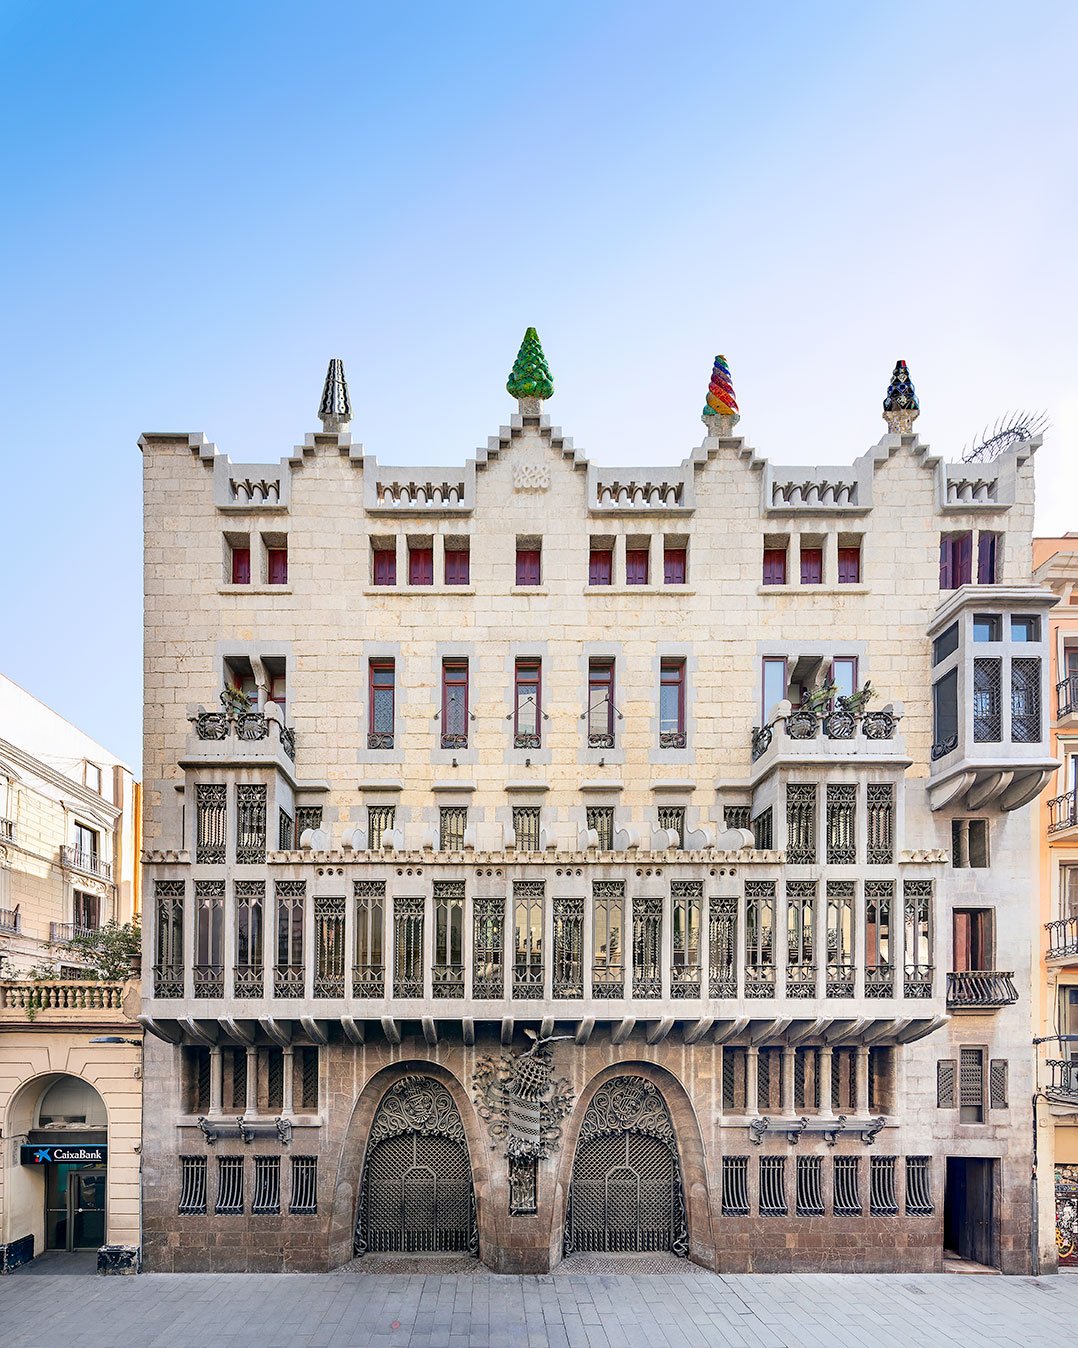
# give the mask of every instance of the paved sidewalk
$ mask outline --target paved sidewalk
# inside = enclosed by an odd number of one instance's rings
[[[146,1275],[136,1278],[8,1277],[0,1280],[0,1338],[5,1348],[108,1348],[128,1344],[142,1348],[416,1348],[665,1348],[817,1348],[887,1348],[891,1345],[1008,1346],[1015,1348],[1073,1343],[1078,1319],[1078,1277],[1068,1275],[1039,1279],[948,1275],[716,1275],[708,1273],[650,1276],[556,1274],[544,1277],[396,1274],[353,1276],[341,1272],[324,1275]]]

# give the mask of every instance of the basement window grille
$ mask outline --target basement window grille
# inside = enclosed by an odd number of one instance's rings
[[[862,1216],[862,1205],[859,1188],[860,1164],[858,1156],[840,1156],[834,1158],[833,1178],[834,1182],[833,1211],[835,1216]]]
[[[762,1156],[760,1160],[760,1187],[759,1210],[761,1216],[787,1216],[788,1210],[785,1189],[785,1156]]]
[[[894,1216],[898,1214],[898,1206],[896,1192],[896,1156],[871,1156],[870,1161],[870,1211],[872,1216]]]
[[[180,1194],[178,1206],[178,1214],[205,1214],[207,1210],[207,1157],[180,1156],[181,1175]]]
[[[275,1156],[257,1156],[254,1163],[255,1169],[254,1193],[251,1208],[252,1214],[276,1214],[280,1212],[280,1158]]]
[[[218,1188],[215,1209],[216,1214],[242,1214],[244,1210],[244,1157],[223,1156],[218,1158]]]
[[[931,1195],[931,1158],[927,1156],[908,1156],[906,1160],[906,1201],[905,1210],[907,1216],[925,1216],[934,1214],[934,1206]]]
[[[308,1215],[317,1213],[317,1156],[292,1156],[292,1164],[290,1213]]]
[[[722,1215],[727,1216],[745,1216],[749,1214],[748,1179],[748,1156],[724,1156],[722,1163]]]
[[[818,1156],[797,1157],[796,1180],[796,1215],[801,1216],[823,1215],[824,1211],[822,1191],[822,1157]]]

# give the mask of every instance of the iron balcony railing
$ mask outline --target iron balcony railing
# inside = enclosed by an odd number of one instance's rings
[[[14,842],[15,838],[15,828],[14,821],[4,818],[0,818],[0,841],[9,842]]]
[[[1048,801],[1049,818],[1048,833],[1058,832],[1071,827],[1078,826],[1078,799],[1076,799],[1076,792],[1072,790]]]
[[[106,880],[112,880],[112,868],[110,863],[103,860],[94,852],[84,850],[68,845],[62,845],[61,850],[61,856],[62,864],[70,868],[74,868],[99,877]]]
[[[1018,998],[1018,992],[1013,982],[1014,972],[986,971],[948,972],[947,979],[947,1007],[954,1009],[968,1008],[992,1009],[1014,1004]]]
[[[818,736],[835,741],[854,740],[859,735],[868,740],[892,740],[896,734],[899,718],[890,709],[858,714],[840,708],[822,715],[806,709],[796,709],[780,721],[752,729],[752,760],[758,760],[771,745],[776,730],[781,725],[787,738],[797,740],[812,740]]]
[[[1078,955],[1078,917],[1070,917],[1044,923],[1048,936],[1048,957],[1053,958]]]
[[[8,909],[0,908],[0,930],[16,933],[20,931],[20,917],[19,904],[12,909]]]
[[[94,936],[97,929],[73,923],[66,923],[50,922],[50,943],[64,943],[78,938]]]
[[[1058,1102],[1078,1105],[1078,1061],[1056,1060],[1047,1060],[1046,1065],[1049,1071],[1049,1079],[1045,1087],[1045,1093],[1049,1099]]]
[[[1057,718],[1062,718],[1074,712],[1078,712],[1078,674],[1068,676],[1056,684],[1057,706]]]

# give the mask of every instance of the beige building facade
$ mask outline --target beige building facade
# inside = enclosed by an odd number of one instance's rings
[[[330,366],[316,433],[276,462],[236,465],[198,434],[145,434],[145,966],[146,1086],[144,1260],[151,1269],[313,1269],[425,1251],[471,1255],[502,1271],[544,1271],[567,1255],[668,1254],[724,1270],[934,1270],[953,1255],[1018,1273],[1031,1270],[1031,938],[1025,879],[1033,872],[1032,804],[1055,768],[1047,730],[1047,614],[1056,597],[1032,579],[1033,440],[984,465],[948,464],[912,433],[917,398],[900,364],[885,403],[886,434],[852,463],[778,468],[738,438],[727,367],[716,361],[702,441],[681,463],[609,469],[587,459],[542,413],[550,376],[531,332],[510,381],[518,411],[465,467],[385,468],[353,441],[343,369]]]
[[[0,676],[0,1185],[0,1271],[7,1272],[46,1251],[97,1250],[102,1271],[133,1271],[140,1243],[141,1027],[136,1018],[139,1000],[138,979],[102,982],[88,976],[83,959],[63,944],[112,923],[129,923],[139,910],[140,790],[128,766],[7,678]]]

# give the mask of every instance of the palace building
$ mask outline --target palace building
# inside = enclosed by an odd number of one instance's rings
[[[547,1271],[565,1257],[682,1256],[718,1271],[932,1271],[950,1255],[1020,1274],[1034,1267],[1031,1191],[1033,803],[1054,771],[1047,717],[1047,614],[1056,597],[1032,579],[1033,436],[985,463],[947,463],[912,432],[919,405],[904,361],[887,388],[884,437],[845,465],[777,468],[734,434],[739,413],[726,360],[714,361],[701,442],[681,463],[609,469],[586,458],[542,413],[554,387],[537,335],[529,329],[507,385],[518,410],[464,467],[383,467],[350,437],[351,405],[341,362],[330,363],[315,433],[273,462],[235,465],[200,433],[145,434],[145,1067],[143,1255],[147,1269],[307,1270],[441,1252],[507,1272]]]

